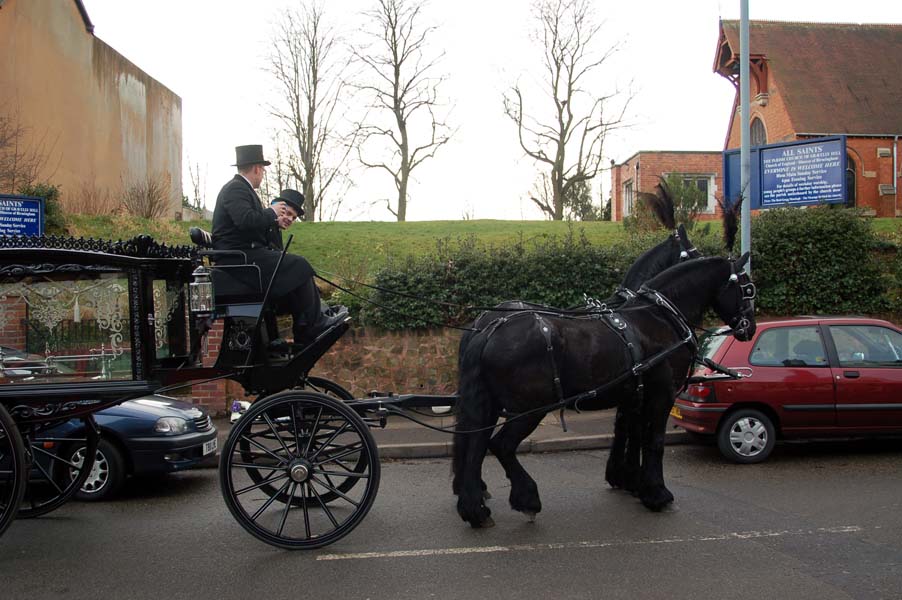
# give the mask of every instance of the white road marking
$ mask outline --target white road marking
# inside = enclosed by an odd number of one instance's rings
[[[861,526],[845,525],[841,526],[810,529],[776,530],[733,532],[720,534],[638,540],[584,541],[553,543],[507,545],[389,551],[377,552],[324,554],[316,557],[317,561],[392,558],[401,558],[510,552],[521,552],[553,550],[587,549],[637,545],[670,544],[740,540],[826,534],[848,534],[862,531]]]

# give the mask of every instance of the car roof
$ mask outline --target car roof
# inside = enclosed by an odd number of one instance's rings
[[[900,327],[886,320],[862,316],[832,316],[804,315],[802,316],[768,319],[755,323],[759,326],[809,325],[813,322],[827,324],[858,324],[887,326],[896,329]]]

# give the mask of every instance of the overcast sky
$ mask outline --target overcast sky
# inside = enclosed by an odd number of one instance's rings
[[[207,183],[204,200],[211,209],[219,188],[234,172],[234,146],[260,142],[268,149],[274,124],[266,109],[274,88],[264,68],[271,47],[273,25],[285,9],[300,0],[83,0],[99,37],[182,98],[184,187],[189,196],[188,163],[199,163]],[[527,198],[537,168],[518,148],[515,125],[503,115],[502,94],[513,83],[540,76],[542,50],[530,42],[531,17],[529,0],[431,0],[423,21],[439,28],[431,43],[435,53],[445,52],[439,69],[448,77],[442,89],[453,107],[448,121],[457,129],[453,140],[414,173],[407,220],[460,219],[465,214],[474,218],[538,219],[543,217]],[[722,150],[734,92],[732,85],[712,71],[720,18],[738,19],[740,0],[633,0],[629,2],[595,0],[595,12],[603,23],[599,49],[619,42],[623,48],[599,75],[598,86],[605,93],[631,84],[635,96],[628,115],[632,126],[606,140],[604,164],[623,161],[638,150]],[[750,18],[792,21],[902,23],[902,2],[885,0],[750,0]],[[355,172],[356,187],[348,192],[338,219],[393,220],[382,199],[394,196],[394,187],[386,174]],[[373,0],[329,0],[325,14],[354,43],[363,10],[373,7]],[[609,173],[604,171],[592,184],[596,200],[609,195]]]

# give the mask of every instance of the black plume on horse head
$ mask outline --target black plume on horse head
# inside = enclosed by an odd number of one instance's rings
[[[720,201],[717,203],[721,207],[724,235],[724,242],[726,250],[732,255],[736,237],[739,227],[739,220],[741,215],[742,201],[742,197],[738,196],[734,202],[728,205]]]
[[[676,230],[675,215],[675,207],[672,194],[663,178],[659,177],[660,181],[655,187],[653,193],[640,192],[639,197],[646,202],[658,221],[669,230]]]

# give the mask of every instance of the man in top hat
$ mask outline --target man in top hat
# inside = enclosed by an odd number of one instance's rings
[[[297,215],[288,202],[280,202],[270,208],[263,208],[256,192],[262,182],[266,166],[272,164],[264,158],[261,145],[236,146],[236,165],[238,172],[221,190],[217,198],[212,221],[213,248],[217,250],[240,250],[246,254],[248,261],[260,267],[264,288],[273,275],[281,252],[270,245],[272,227],[287,227],[293,221],[292,212]],[[293,330],[295,343],[308,343],[328,327],[347,317],[345,312],[323,311],[318,291],[313,281],[314,270],[305,258],[288,253],[284,258],[270,293],[270,298],[286,308],[293,318]],[[219,261],[228,263],[229,259]]]

